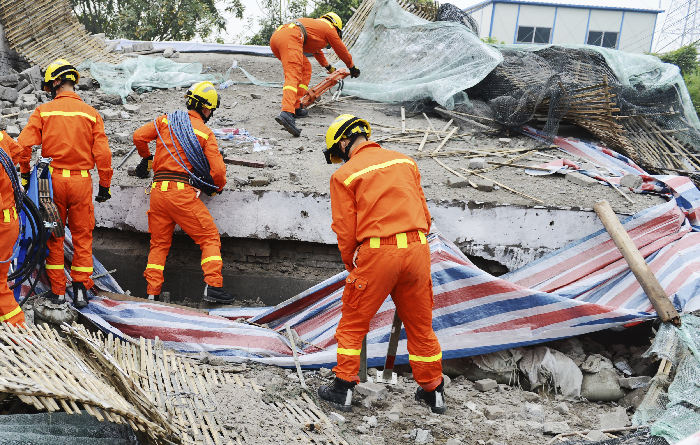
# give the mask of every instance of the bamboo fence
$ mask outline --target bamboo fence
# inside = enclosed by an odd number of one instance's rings
[[[109,53],[101,40],[91,36],[79,22],[72,10],[69,0],[1,0],[0,5],[0,20],[4,27],[5,35],[10,47],[34,65],[44,67],[53,61],[60,58],[67,59],[76,66],[87,59],[112,63],[116,63],[120,60],[116,55]]]

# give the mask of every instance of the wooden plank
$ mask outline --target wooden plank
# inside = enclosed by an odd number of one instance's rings
[[[447,142],[450,138],[457,130],[458,129],[457,127],[453,127],[452,131],[444,138],[440,144],[432,153],[434,154],[438,152]]]
[[[680,317],[665,291],[628,234],[618,219],[608,202],[603,200],[595,204],[594,209],[606,229],[625,259],[657,313],[663,322],[670,322],[677,326],[681,324]]]
[[[232,157],[228,157],[224,158],[224,162],[227,164],[239,165],[244,166],[255,168],[266,168],[266,163],[264,162]]]

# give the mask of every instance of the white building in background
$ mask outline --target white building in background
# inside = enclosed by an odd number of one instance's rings
[[[490,37],[509,44],[586,44],[611,48],[633,53],[651,52],[657,16],[662,10],[639,9],[605,6],[594,6],[552,3],[546,0],[535,2],[512,0],[489,0],[465,9],[479,25],[480,37]]]

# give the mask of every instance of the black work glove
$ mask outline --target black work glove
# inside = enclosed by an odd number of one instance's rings
[[[28,186],[30,178],[31,173],[21,173],[21,183],[22,187],[26,190]]]
[[[360,76],[360,70],[354,66],[349,68],[351,78],[356,78]]]
[[[326,69],[328,74],[331,74],[336,71],[336,68],[329,64],[330,65],[325,66],[325,70]]]
[[[111,193],[110,188],[106,187],[104,187],[100,185],[99,188],[98,194],[95,198],[96,201],[102,203],[111,198]]]
[[[136,168],[135,167],[134,173],[138,178],[145,179],[149,177],[152,166],[153,160],[153,155],[146,158],[143,158]]]

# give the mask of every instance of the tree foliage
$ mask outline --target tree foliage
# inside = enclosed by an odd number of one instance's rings
[[[244,7],[241,0],[72,0],[74,10],[80,21],[90,33],[105,33],[108,38],[125,38],[137,40],[190,40],[197,36],[203,39],[210,37],[213,32],[225,30],[226,24],[222,12],[229,12],[239,18],[243,17]]]
[[[664,62],[676,65],[680,68],[681,74],[685,76],[695,72],[698,68],[698,60],[697,62],[698,52],[696,44],[691,44],[670,52],[656,55]]]

